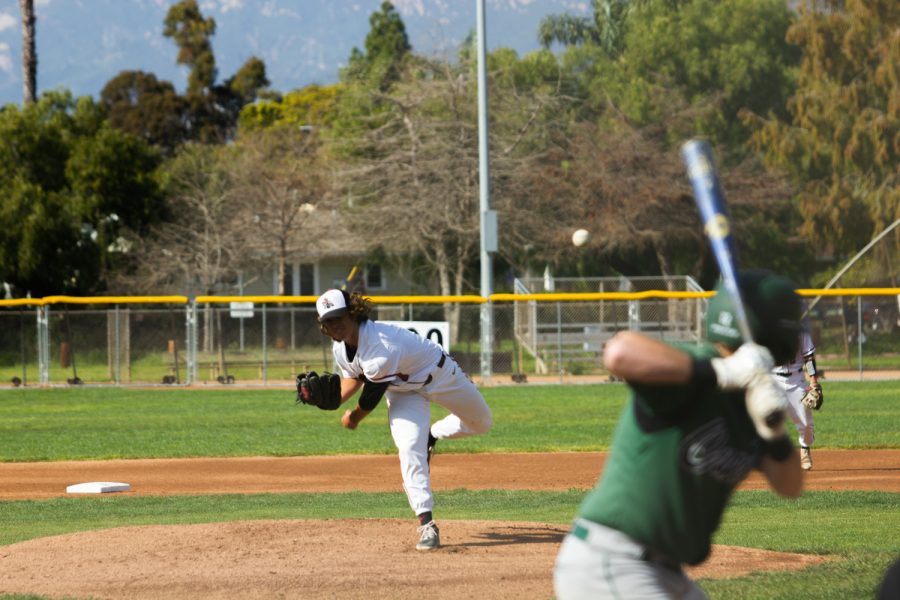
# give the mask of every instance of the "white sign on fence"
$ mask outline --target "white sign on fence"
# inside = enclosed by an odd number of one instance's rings
[[[392,324],[409,330],[434,342],[443,348],[446,352],[450,352],[450,345],[449,322],[443,321],[380,321],[378,322]]]
[[[254,302],[230,302],[230,317],[235,318],[242,319],[254,317]]]

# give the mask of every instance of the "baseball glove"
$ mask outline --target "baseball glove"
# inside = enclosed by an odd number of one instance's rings
[[[313,371],[299,374],[296,379],[297,397],[296,403],[316,406],[323,410],[336,410],[341,404],[341,375],[326,372],[320,375]]]
[[[824,398],[822,388],[820,384],[814,383],[807,388],[801,402],[805,406],[814,410],[819,410],[823,402]]]

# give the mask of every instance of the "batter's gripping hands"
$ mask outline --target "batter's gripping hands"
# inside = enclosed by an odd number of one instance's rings
[[[774,362],[770,352],[767,348],[753,342],[745,342],[730,356],[723,358],[715,358],[710,361],[716,374],[718,385],[721,389],[731,390],[747,388],[759,372],[768,372],[772,367]]]
[[[341,375],[326,372],[320,375],[313,371],[298,375],[296,380],[297,396],[296,404],[306,404],[316,406],[323,410],[336,410],[341,404]]]
[[[776,383],[773,376],[767,372],[759,372],[753,378],[746,390],[745,399],[745,406],[759,436],[766,440],[773,440],[784,435],[783,423],[790,406],[786,395],[782,388]]]
[[[824,400],[824,397],[821,385],[817,383],[813,383],[807,388],[801,401],[803,405],[813,410],[819,410]]]

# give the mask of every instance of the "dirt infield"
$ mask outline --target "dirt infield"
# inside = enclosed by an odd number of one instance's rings
[[[133,489],[124,495],[187,495],[241,493],[337,492],[351,490],[400,492],[402,487],[397,456],[267,457],[45,462],[37,463],[0,463],[0,499],[38,499],[66,495],[66,486],[75,483],[93,481],[118,481],[130,483]],[[456,488],[554,490],[587,489],[593,486],[603,466],[605,453],[537,453],[437,454],[431,481],[436,491]],[[816,450],[812,451],[816,467],[804,477],[807,490],[875,490],[900,492],[900,450]],[[739,489],[763,489],[767,486],[761,476],[754,472]]]
[[[477,521],[447,521],[442,530],[443,549],[428,554],[415,551],[409,520],[344,520],[340,521],[258,521],[166,527],[127,527],[38,539],[0,548],[0,592],[38,593],[56,597],[64,595],[98,598],[165,599],[329,598],[419,600],[423,598],[450,599],[468,598],[521,600],[552,597],[552,563],[566,529],[558,525]],[[710,560],[690,573],[696,577],[735,576],[757,570],[791,570],[822,562],[823,558],[730,547],[717,546]]]
[[[432,598],[548,598],[552,597],[551,566],[566,528],[558,524],[481,521],[441,521],[442,549],[431,554],[414,551],[415,531],[413,520],[360,519],[356,520],[255,521],[197,525],[123,527],[42,538],[0,547],[0,593],[34,593],[57,597],[135,598],[356,598],[379,599]],[[326,457],[140,460],[40,463],[0,463],[0,499],[38,499],[64,496],[67,484],[89,481],[124,481],[133,486],[128,496],[282,492],[386,491],[402,493],[396,456]],[[432,469],[435,492],[454,488],[558,490],[592,487],[603,465],[604,453],[437,455]],[[805,477],[807,490],[865,489],[900,492],[900,450],[843,451],[815,450],[815,469]],[[754,571],[800,569],[825,559],[716,545],[708,562],[688,572],[697,579],[734,577]],[[755,474],[740,489],[762,489],[765,483]]]

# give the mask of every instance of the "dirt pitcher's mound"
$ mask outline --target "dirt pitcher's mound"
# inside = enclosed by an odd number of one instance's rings
[[[35,539],[0,548],[0,594],[12,593],[104,598],[156,599],[319,598],[412,599],[505,598],[517,600],[552,597],[552,565],[566,528],[554,524],[478,521],[442,521],[441,528],[442,549],[432,552],[417,552],[415,526],[408,520],[307,520],[299,521],[251,521],[180,526],[125,527]],[[690,572],[693,577],[730,577],[753,571],[799,569],[825,559],[821,558],[722,546],[716,546],[709,561]]]

